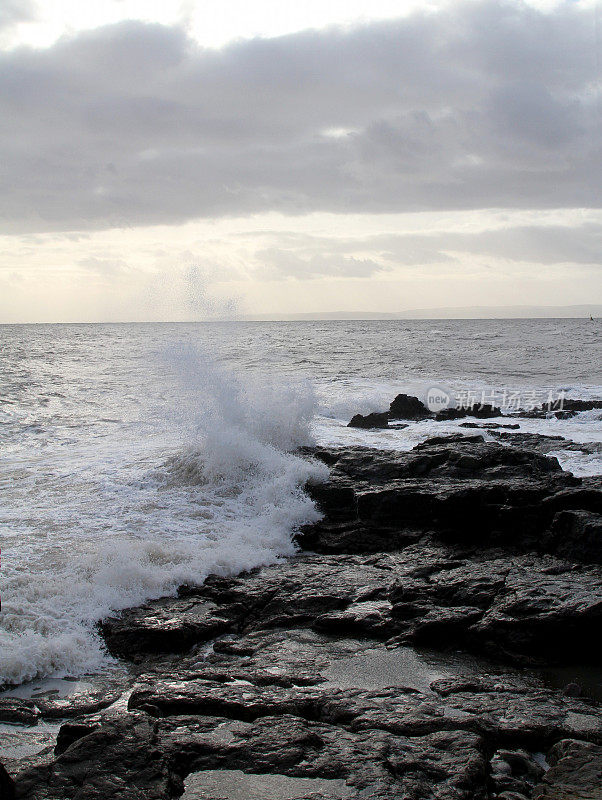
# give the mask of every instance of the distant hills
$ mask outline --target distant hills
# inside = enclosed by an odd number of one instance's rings
[[[329,312],[314,312],[290,314],[243,315],[246,320],[337,320],[372,319],[376,320],[399,319],[459,319],[562,318],[578,318],[589,319],[590,315],[602,321],[602,304],[590,305],[542,306],[519,305],[497,306],[471,306],[412,309],[391,313],[343,311]]]

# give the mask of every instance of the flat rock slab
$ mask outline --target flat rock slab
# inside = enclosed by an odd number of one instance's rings
[[[597,656],[597,639],[589,634],[602,624],[602,570],[598,567],[575,566],[549,556],[484,554],[478,558],[461,558],[452,549],[424,542],[386,555],[337,555],[305,556],[230,579],[211,579],[184,598],[164,598],[105,622],[102,629],[110,651],[140,661],[149,655],[183,651],[214,638],[218,631],[246,632],[259,629],[306,626],[325,631],[433,647],[460,646],[517,662],[560,661],[564,658],[586,661]],[[197,627],[180,622],[183,606],[186,619],[203,620]]]
[[[191,774],[185,781],[185,790],[181,800],[265,800],[270,797],[280,800],[343,800],[355,794],[354,790],[342,780],[334,780],[289,777],[284,775],[256,774],[246,773],[240,770],[206,770]]]

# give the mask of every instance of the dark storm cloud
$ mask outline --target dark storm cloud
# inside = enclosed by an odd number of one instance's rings
[[[218,51],[200,48],[179,29],[130,21],[61,40],[47,50],[18,49],[0,54],[0,217],[4,230],[63,230],[178,222],[191,218],[277,210],[292,213],[315,211],[387,212],[495,207],[534,208],[600,205],[601,154],[593,12],[567,5],[546,15],[517,2],[460,2],[446,10],[355,28],[305,32],[279,38],[238,42]]]

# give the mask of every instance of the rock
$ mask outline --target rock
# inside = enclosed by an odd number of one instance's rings
[[[492,423],[480,423],[466,422],[464,423],[460,423],[460,427],[467,428],[479,428],[487,430],[508,429],[520,429],[520,424],[516,423],[512,424]]]
[[[118,700],[121,694],[121,689],[110,689],[105,688],[90,692],[82,692],[72,696],[52,698],[41,698],[36,700],[36,705],[43,719],[64,719],[70,717],[80,716],[94,713],[109,706]]]
[[[362,797],[378,800],[499,800],[593,798],[601,783],[602,715],[599,703],[571,691],[546,688],[541,678],[523,667],[556,663],[599,665],[599,631],[602,624],[602,566],[593,563],[595,520],[602,504],[601,481],[576,479],[539,451],[488,442],[481,435],[438,437],[402,454],[358,448],[311,450],[312,455],[330,465],[331,481],[308,488],[326,517],[299,533],[304,546],[320,550],[232,577],[209,576],[202,585],[181,587],[178,597],[161,598],[106,620],[100,628],[110,651],[131,661],[136,682],[128,702],[109,705],[120,693],[84,693],[79,700],[42,698],[35,702],[1,698],[0,709],[21,720],[71,715],[59,730],[55,751],[12,771],[16,797],[31,800],[168,800],[182,794],[187,775],[211,772],[218,786],[220,771],[321,781],[298,797]],[[547,774],[532,755],[551,747],[551,768]]]
[[[598,409],[602,409],[602,400],[587,400],[568,398],[564,398],[561,402],[562,407],[561,410],[579,413],[585,411]]]
[[[523,409],[513,413],[513,416],[518,416],[526,418],[537,418],[556,417],[560,419],[568,419],[583,411],[588,411],[602,408],[602,400],[587,400],[567,398],[563,398],[550,403],[546,403],[534,409],[527,410]]]
[[[489,546],[499,545],[548,549],[556,546],[550,537],[544,538],[556,513],[567,508],[592,509],[602,497],[598,489],[569,494],[568,490],[582,485],[581,480],[562,471],[557,460],[534,452],[484,441],[482,436],[458,435],[428,439],[409,452],[393,453],[361,448],[345,448],[337,451],[316,449],[315,456],[329,463],[331,474],[329,483],[307,487],[325,517],[321,522],[301,529],[297,539],[304,548],[322,552],[363,552],[393,550],[413,542],[427,531],[436,531],[448,541],[469,542],[481,541],[485,531]]]
[[[474,404],[470,406],[454,408],[447,408],[438,412],[435,416],[435,421],[445,421],[463,418],[469,416],[483,419],[503,416],[501,408],[496,407],[491,404]]]
[[[161,603],[152,601],[144,606],[124,612],[120,617],[106,619],[101,625],[101,630],[112,654],[130,659],[136,653],[182,652],[188,650],[195,642],[208,640],[230,629],[232,621],[217,614],[215,605],[209,601],[202,602],[179,599],[171,608],[167,617]]]
[[[89,721],[87,722],[80,722],[66,723],[62,725],[57,736],[56,745],[54,751],[56,756],[64,752],[67,748],[75,742],[99,729],[102,724],[98,721]]]
[[[602,443],[598,442],[590,442],[580,443],[571,441],[561,436],[544,435],[535,433],[509,433],[505,431],[499,431],[493,430],[490,435],[497,437],[501,442],[509,444],[513,446],[535,450],[543,454],[547,454],[551,452],[565,450],[593,454],[602,452]]]
[[[588,742],[567,739],[559,742],[553,747],[548,756],[548,761],[552,766],[535,789],[533,795],[533,800],[599,800],[602,796],[602,747]]]
[[[546,538],[548,549],[552,550],[562,557],[585,562],[602,564],[602,514],[591,511],[575,510],[565,510],[557,513],[553,518],[549,534]]]
[[[32,700],[14,697],[6,697],[0,697],[0,722],[5,722],[29,726],[36,726],[41,712],[36,708],[36,703]]]
[[[602,622],[602,583],[600,569],[571,567],[550,557],[490,554],[479,558],[460,558],[446,546],[420,541],[396,553],[381,555],[323,555],[305,556],[230,579],[211,579],[185,599],[190,611],[197,603],[205,614],[210,601],[216,620],[229,622],[229,629],[238,632],[302,626],[387,640],[393,637],[401,643],[440,647],[461,646],[474,651],[484,651],[517,663],[595,658],[597,641],[591,634]],[[183,609],[179,598],[165,598],[146,607],[123,613],[118,630],[111,624],[103,629],[109,649],[114,651],[113,635],[117,632],[118,644],[129,641],[128,658],[139,661],[159,652],[184,652],[179,641],[174,643],[173,632]],[[161,641],[161,627],[156,627],[151,651],[144,650],[148,643],[138,630],[146,631],[145,613],[156,621],[158,610],[165,627],[165,641]],[[206,626],[198,629],[198,644],[213,638],[211,617]]]
[[[157,746],[157,724],[145,715],[131,714],[113,721],[106,720],[91,732],[76,739],[52,763],[27,770],[19,774],[15,786],[15,798],[26,800],[69,800],[79,798],[90,800],[151,800],[167,799],[182,793],[182,784],[177,775],[171,771],[166,756]]]
[[[14,800],[15,796],[14,787],[14,782],[0,761],[0,797],[3,800]]]
[[[391,403],[388,414],[389,418],[396,419],[413,420],[415,421],[434,417],[433,415],[422,402],[416,397],[405,394],[398,394]]]
[[[365,416],[358,414],[355,415],[348,424],[348,427],[365,428],[365,429],[376,428],[387,428],[389,424],[388,421],[388,415],[385,411],[384,413],[371,413]]]

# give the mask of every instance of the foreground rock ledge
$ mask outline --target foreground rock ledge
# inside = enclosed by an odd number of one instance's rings
[[[24,798],[168,798],[180,796],[190,772],[207,800],[222,798],[214,780],[202,783],[215,770],[322,780],[304,796],[329,800],[341,797],[426,800],[505,800],[601,798],[602,718],[599,702],[580,686],[578,673],[564,668],[570,686],[554,689],[537,670],[554,662],[600,668],[598,646],[602,615],[602,572],[598,531],[602,496],[596,480],[579,480],[561,470],[556,460],[529,449],[484,442],[482,437],[449,437],[425,443],[409,453],[381,453],[371,450],[315,450],[311,455],[331,465],[331,482],[309,488],[326,516],[322,522],[300,532],[300,543],[315,552],[234,578],[210,577],[201,587],[182,587],[179,597],[157,600],[105,621],[101,630],[112,653],[133,663],[137,682],[127,704],[75,715],[60,730],[56,750],[0,776],[4,794]],[[46,710],[13,703],[7,712],[32,726]]]

